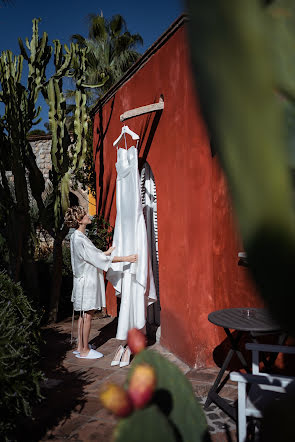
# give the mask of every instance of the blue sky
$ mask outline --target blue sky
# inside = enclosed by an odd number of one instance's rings
[[[132,0],[120,1],[116,0],[110,1],[105,0],[99,1],[90,0],[86,2],[75,0],[51,0],[50,2],[41,0],[37,1],[12,0],[11,4],[0,7],[0,51],[11,49],[15,55],[19,53],[17,38],[31,37],[32,18],[41,18],[40,33],[46,31],[49,36],[49,40],[58,39],[63,43],[69,43],[71,35],[76,33],[86,36],[88,31],[87,22],[87,14],[92,13],[98,13],[102,10],[104,16],[108,18],[117,13],[121,14],[126,20],[128,29],[132,33],[140,33],[144,41],[144,46],[139,48],[139,52],[144,52],[169,26],[183,11],[184,7],[181,0],[168,0],[164,1],[154,0],[143,2]],[[42,113],[43,121],[36,127],[43,129],[44,122],[48,120],[46,106],[41,102],[43,108]]]

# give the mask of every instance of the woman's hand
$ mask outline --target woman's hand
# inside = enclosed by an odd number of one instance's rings
[[[112,251],[116,248],[115,247],[111,247],[105,252],[103,253],[107,256],[111,255]]]
[[[125,259],[126,262],[130,262],[133,263],[137,261],[138,259],[138,255],[136,254],[131,254],[133,255],[126,256]]]
[[[130,255],[121,257],[115,256],[114,256],[112,260],[113,263],[123,262],[127,262],[134,263],[138,260],[138,256],[137,254],[134,254]]]

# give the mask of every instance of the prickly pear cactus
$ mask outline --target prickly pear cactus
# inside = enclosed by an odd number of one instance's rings
[[[135,367],[139,364],[146,363],[152,366],[156,372],[157,384],[154,396],[151,402],[146,408],[136,411],[126,418],[121,419],[115,431],[114,436],[115,442],[133,442],[141,440],[147,442],[173,441],[194,442],[210,440],[207,431],[207,425],[205,416],[201,408],[196,399],[190,383],[178,368],[160,355],[150,350],[144,350],[136,356],[129,371],[127,381],[127,387]]]
[[[127,418],[121,420],[119,424],[116,428],[113,436],[115,442],[158,442],[174,442],[182,440],[177,438],[177,434],[165,415],[161,413],[156,405],[152,405],[144,409],[137,411]]]

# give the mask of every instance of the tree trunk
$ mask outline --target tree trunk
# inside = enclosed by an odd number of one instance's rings
[[[34,258],[34,246],[32,243],[32,238],[26,238],[26,243],[24,244],[22,256],[22,275],[21,279],[23,283],[24,288],[27,293],[29,299],[33,300],[38,305],[40,302],[39,279],[38,275],[37,268]]]
[[[53,253],[53,266],[52,273],[51,290],[50,299],[49,318],[49,322],[56,322],[57,320],[58,309],[59,303],[61,286],[62,280],[62,267],[63,263],[62,250],[62,240],[58,237],[54,240]]]
[[[63,257],[62,252],[62,244],[65,237],[68,232],[68,228],[64,228],[58,232],[54,240],[53,251],[53,264],[52,275],[51,288],[50,299],[49,318],[49,322],[57,322],[60,295],[62,280]]]
[[[23,154],[24,149],[19,138],[14,138],[14,133],[11,138],[12,144],[12,171],[14,179],[14,187],[16,202],[16,218],[13,222],[14,231],[11,232],[16,238],[9,238],[14,242],[15,239],[14,262],[11,263],[14,273],[13,277],[15,281],[19,281],[21,278],[21,270],[26,252],[23,250],[30,247],[31,228],[30,207],[29,196]],[[28,249],[26,253],[30,253]]]

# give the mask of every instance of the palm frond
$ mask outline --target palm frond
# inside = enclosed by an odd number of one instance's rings
[[[131,35],[131,36],[133,40],[133,45],[141,45],[142,47],[143,43],[143,39],[142,36],[138,33],[134,34]]]
[[[87,91],[87,103],[93,102],[110,88],[115,82],[119,80],[129,67],[142,55],[136,51],[136,47],[143,44],[143,38],[137,33],[132,35],[128,30],[124,18],[119,14],[114,15],[111,20],[107,20],[102,14],[91,14],[88,16],[89,28],[89,37],[85,38],[78,34],[72,35],[72,40],[81,46],[87,48],[87,71],[85,76],[84,83],[88,85],[94,85],[101,84],[101,88],[94,88],[91,92]],[[79,66],[76,62],[72,67],[74,71],[73,79],[77,78],[79,70]],[[109,79],[103,84],[105,77]],[[68,99],[72,98],[69,94]]]
[[[115,38],[119,36],[123,32],[126,30],[126,23],[124,19],[120,14],[115,14],[117,15],[114,15],[109,23],[110,35],[111,33],[112,38]]]
[[[139,52],[127,50],[129,51],[123,51],[116,56],[112,61],[111,65],[112,71],[116,72],[116,82],[123,74],[140,56]]]
[[[136,46],[140,44],[143,44],[143,41],[139,34],[133,34],[133,35],[128,32],[125,32],[125,33],[119,36],[113,43],[113,49],[115,56],[125,51],[131,50],[135,51]]]
[[[99,41],[103,41],[107,40],[108,36],[108,25],[107,21],[103,16],[97,15],[90,15],[89,18],[90,22],[89,27],[89,38],[95,40]]]

